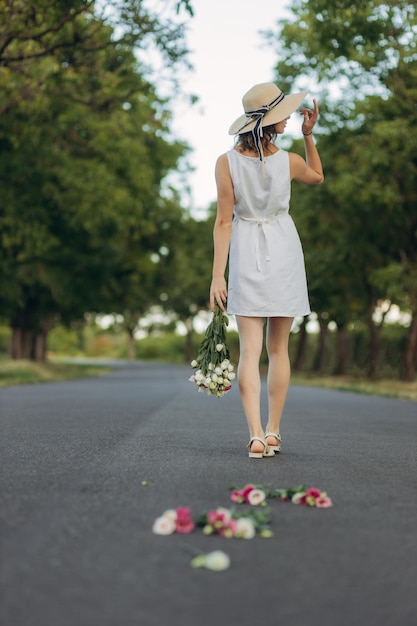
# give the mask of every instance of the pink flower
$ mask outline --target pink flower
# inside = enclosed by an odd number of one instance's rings
[[[312,496],[310,497],[316,498],[321,496],[321,493],[319,489],[313,488],[309,488],[306,493],[306,494],[307,497]]]
[[[231,499],[233,502],[241,504],[242,503],[246,500],[245,499],[241,490],[234,490],[231,495]]]
[[[321,494],[321,496],[317,498],[316,497],[315,506],[319,508],[329,508],[333,506],[333,504],[331,498],[323,494]]]
[[[253,506],[258,506],[262,504],[265,500],[266,496],[265,492],[259,489],[255,488],[253,488],[247,495],[246,499],[248,503],[249,504]]]
[[[251,491],[252,491],[256,488],[252,485],[248,484],[242,490],[242,495],[245,501],[248,502],[248,497]]]
[[[219,535],[226,538],[232,538],[235,536],[237,528],[237,524],[236,520],[230,519],[219,531]]]
[[[219,508],[209,512],[207,516],[207,522],[211,525],[216,529],[220,528],[224,525],[227,525],[231,518],[230,512],[227,509]]]
[[[231,514],[229,510],[220,507],[215,510],[210,511],[207,516],[207,524],[204,530],[205,534],[217,533],[223,537],[230,538],[234,536],[236,529],[236,522],[231,518]]]
[[[195,383],[196,381],[196,379],[194,375],[191,375],[189,379],[187,380],[190,382],[191,382]]]
[[[195,526],[192,518],[190,509],[186,507],[179,507],[176,509],[177,517],[175,521],[175,526],[176,532],[183,534],[187,534],[193,531]]]

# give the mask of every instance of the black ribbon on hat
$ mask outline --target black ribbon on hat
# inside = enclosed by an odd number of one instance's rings
[[[242,130],[252,121],[256,120],[254,128],[252,130],[252,134],[257,151],[261,162],[263,163],[263,154],[261,138],[263,137],[262,121],[266,113],[274,108],[284,100],[286,94],[282,93],[268,104],[263,105],[255,110],[249,111],[245,111],[245,115],[251,118],[251,120],[246,122],[239,130],[237,134]]]

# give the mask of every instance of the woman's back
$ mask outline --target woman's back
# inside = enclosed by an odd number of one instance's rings
[[[289,157],[288,152],[280,150],[265,158],[263,163],[256,157],[247,156],[234,149],[227,153],[230,171],[234,189],[235,203],[234,210],[237,217],[247,218],[268,219],[283,213],[287,213],[289,209],[290,193],[290,180]]]

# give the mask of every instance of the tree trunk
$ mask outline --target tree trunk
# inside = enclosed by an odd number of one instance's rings
[[[49,317],[41,320],[39,327],[39,332],[33,336],[32,340],[31,355],[31,359],[35,361],[45,361],[47,357],[47,345],[49,333],[53,326],[54,322],[54,317]]]
[[[29,331],[22,327],[12,327],[12,338],[10,348],[10,355],[13,360],[26,359],[32,359],[33,349],[33,334]]]
[[[337,327],[337,360],[336,365],[334,371],[334,376],[342,376],[346,375],[347,362],[348,352],[348,336],[345,324],[339,324]]]
[[[404,381],[409,382],[413,382],[415,378],[416,368],[417,342],[417,314],[415,311],[412,316],[411,322],[407,338],[405,353],[405,366]]]
[[[308,336],[306,328],[308,320],[308,317],[304,317],[298,335],[297,349],[293,367],[294,371],[302,371],[305,366],[306,355],[307,341]]]
[[[136,356],[136,350],[134,334],[134,329],[129,328],[127,329],[128,339],[128,343],[127,356],[128,360],[135,360]]]
[[[31,360],[36,361],[44,361],[46,358],[46,339],[43,334],[39,334],[35,336],[34,335],[31,356]]]
[[[84,335],[85,321],[83,320],[79,320],[77,321],[72,323],[71,326],[76,332],[77,340],[77,347],[80,352],[84,353],[85,351],[85,333]]]
[[[316,353],[314,358],[313,367],[313,371],[317,373],[322,374],[324,369],[324,365],[329,332],[328,329],[328,318],[324,319],[319,316],[318,319],[320,330],[318,338],[318,343]]]
[[[10,345],[10,357],[14,360],[23,359],[23,332],[21,328],[12,328],[12,335]]]

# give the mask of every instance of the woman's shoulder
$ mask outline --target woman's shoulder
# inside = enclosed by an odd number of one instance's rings
[[[305,161],[302,156],[294,152],[288,152],[288,157],[289,163],[291,170],[296,170],[301,167],[305,166]]]
[[[231,151],[226,152],[217,157],[215,168],[216,176],[222,176],[226,175],[230,177],[229,153]]]
[[[228,163],[230,150],[224,153],[223,153],[217,157],[216,162],[216,166],[223,166]]]

